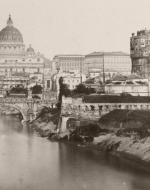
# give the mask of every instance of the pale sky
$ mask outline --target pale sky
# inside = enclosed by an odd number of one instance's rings
[[[10,13],[15,27],[21,32],[26,48],[31,44],[35,51],[44,54],[46,58],[52,59],[56,54],[80,54],[85,55],[97,51],[122,51],[127,53],[131,52],[129,47],[131,34],[145,28],[150,29],[150,0],[1,0],[0,13],[0,30],[4,29]]]

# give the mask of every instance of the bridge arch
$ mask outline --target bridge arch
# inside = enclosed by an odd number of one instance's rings
[[[13,107],[14,108],[18,110],[21,114],[23,118],[24,121],[27,121],[27,116],[23,111],[23,110],[16,105],[4,103],[5,104],[0,104],[0,105]]]

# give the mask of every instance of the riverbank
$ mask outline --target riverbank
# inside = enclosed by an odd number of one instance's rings
[[[60,114],[60,112],[48,113],[38,118],[32,122],[31,127],[41,136],[47,138],[51,140],[64,141],[72,143],[75,143],[80,146],[84,146],[96,149],[100,151],[106,151],[112,154],[116,154],[116,155],[124,157],[139,163],[150,167],[150,135],[149,118],[150,112],[139,112],[133,111],[132,114],[133,117],[129,116],[129,111],[125,110],[124,109],[122,114],[120,109],[119,113],[113,112],[111,114],[107,114],[103,117],[102,117],[100,121],[100,125],[90,124],[85,126],[81,126],[75,129],[65,133],[58,133],[57,125]],[[108,126],[112,125],[112,122],[115,123],[114,127],[114,131],[109,128]],[[116,115],[113,118],[112,115]],[[128,114],[125,114],[126,111]]]

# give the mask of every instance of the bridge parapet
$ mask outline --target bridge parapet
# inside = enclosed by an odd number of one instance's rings
[[[30,115],[34,115],[34,117],[35,117],[37,113],[39,108],[43,106],[50,107],[55,107],[57,103],[57,101],[53,100],[49,100],[35,99],[19,98],[3,98],[5,99],[0,99],[0,105],[4,106],[4,105],[13,107],[14,108],[18,110],[19,110],[22,115],[24,120],[27,121],[31,119]]]

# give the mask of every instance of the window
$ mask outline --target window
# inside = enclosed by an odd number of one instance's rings
[[[50,80],[47,80],[47,88],[50,88]]]
[[[70,82],[70,80],[67,81]]]
[[[37,58],[37,62],[40,62],[40,58]]]

